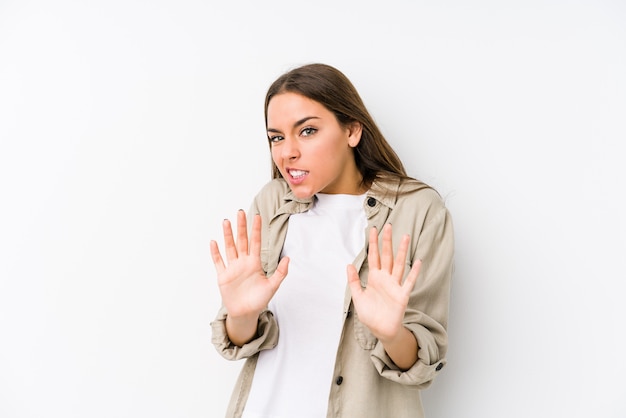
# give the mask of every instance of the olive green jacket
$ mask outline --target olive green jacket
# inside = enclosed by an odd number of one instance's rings
[[[407,307],[403,323],[415,336],[419,345],[418,360],[409,370],[401,371],[387,355],[382,345],[360,321],[352,305],[350,291],[346,281],[343,330],[337,350],[333,380],[329,382],[330,389],[327,417],[392,418],[424,417],[419,390],[428,386],[446,363],[448,311],[451,279],[453,268],[454,239],[451,217],[440,197],[433,189],[418,181],[377,180],[370,189],[363,203],[369,225],[364,233],[364,247],[353,263],[359,272],[362,286],[366,288],[368,273],[367,253],[369,228],[376,227],[380,232],[385,224],[392,223],[394,253],[403,234],[410,234],[411,240],[405,271],[406,276],[414,260],[422,259],[421,270]],[[305,212],[314,200],[301,200],[295,197],[284,180],[276,179],[267,184],[254,199],[250,214],[260,214],[262,218],[262,265],[267,275],[271,275],[277,267],[291,214]],[[279,329],[272,312],[266,310],[259,317],[257,337],[242,347],[235,346],[230,341],[225,330],[226,311],[222,307],[212,325],[212,342],[221,355],[230,360],[247,359],[243,367],[233,392],[226,417],[241,417],[248,396],[259,351],[275,348],[279,341]]]

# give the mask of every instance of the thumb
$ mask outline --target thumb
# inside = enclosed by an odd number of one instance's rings
[[[404,288],[411,292],[415,285],[420,271],[421,265],[421,260],[417,259],[414,263],[402,286]]]
[[[362,288],[359,276],[354,265],[350,264],[347,267],[347,274],[348,284],[350,288],[353,297],[361,293],[363,289]]]
[[[277,290],[288,273],[288,265],[290,261],[288,257],[283,257],[280,261],[274,273],[268,279],[274,288]]]

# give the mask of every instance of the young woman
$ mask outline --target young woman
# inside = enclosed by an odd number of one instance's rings
[[[423,416],[419,390],[427,386],[446,363],[448,307],[454,248],[451,218],[439,195],[432,188],[407,176],[402,163],[378,129],[351,82],[339,70],[319,63],[296,68],[277,79],[268,90],[265,102],[266,129],[273,163],[273,178],[254,199],[248,219],[243,211],[238,212],[236,236],[228,219],[223,223],[225,261],[215,241],[211,241],[211,254],[216,270],[223,305],[212,325],[214,345],[226,359],[246,359],[232,396],[226,417],[266,418],[321,417],[398,418]]]

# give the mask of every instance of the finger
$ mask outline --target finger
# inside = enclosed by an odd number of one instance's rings
[[[369,237],[368,262],[370,270],[376,269],[380,269],[380,262],[378,248],[378,233],[376,227],[371,227]]]
[[[358,274],[354,265],[351,264],[347,266],[347,272],[348,284],[350,288],[353,299],[358,298],[363,290]]]
[[[393,267],[391,274],[398,279],[398,283],[400,282],[403,276],[406,261],[406,257],[410,241],[410,236],[407,234],[405,234],[402,239],[396,255],[395,261]]]
[[[221,256],[217,242],[212,240],[211,242],[210,240],[210,250],[213,262],[217,273],[220,274],[225,268],[225,266],[223,260]]]
[[[243,210],[239,210],[237,214],[237,248],[238,254],[244,255],[248,254],[248,236],[246,218],[245,212]]]
[[[232,260],[236,259],[238,255],[234,240],[231,224],[229,220],[225,219],[223,223],[223,229],[225,248],[226,259],[230,262]]]
[[[387,272],[391,273],[393,266],[393,255],[392,232],[392,228],[391,224],[385,224],[383,231],[382,247],[381,262],[381,269]]]
[[[261,216],[258,214],[254,216],[253,221],[251,235],[250,250],[250,254],[260,257],[261,247],[261,229],[262,223]]]
[[[417,259],[419,260],[415,261],[405,281],[401,286],[410,293],[414,288],[421,269],[421,260]]]
[[[282,282],[288,274],[288,266],[290,259],[287,257],[283,257],[280,261],[274,273],[268,278],[274,289],[274,293],[278,289]]]

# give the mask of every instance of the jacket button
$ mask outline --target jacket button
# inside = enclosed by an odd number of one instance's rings
[[[439,363],[436,367],[435,369],[436,371],[440,371],[444,366],[444,364],[443,363]]]
[[[367,201],[368,206],[373,207],[376,205],[376,199],[372,197],[369,197]]]
[[[337,385],[341,385],[343,381],[343,377],[342,376],[338,376],[340,377],[337,377],[336,382]]]

